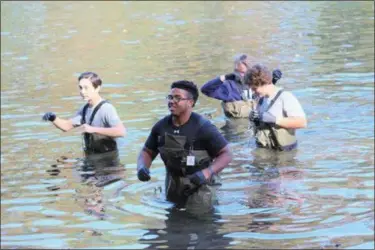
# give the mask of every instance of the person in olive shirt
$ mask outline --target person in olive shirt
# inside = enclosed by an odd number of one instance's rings
[[[167,200],[182,206],[187,206],[187,204],[208,203],[215,200],[215,187],[218,179],[216,175],[220,172],[231,162],[232,158],[228,143],[215,126],[208,120],[197,113],[193,112],[193,108],[198,98],[198,90],[195,84],[190,81],[183,80],[172,83],[170,93],[167,97],[170,114],[161,119],[154,125],[146,142],[138,157],[137,166],[137,173],[139,181],[149,181],[151,177],[149,168],[150,169],[152,162],[159,153],[166,167],[166,176],[165,187]]]

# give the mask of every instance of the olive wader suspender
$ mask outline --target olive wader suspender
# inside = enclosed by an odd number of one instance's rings
[[[278,150],[282,151],[282,148],[278,141],[276,136],[273,130],[271,125],[267,123],[264,124],[269,128],[271,136],[274,141],[276,146]],[[279,97],[283,91],[284,90],[279,90],[275,97],[272,99],[266,111],[264,112],[267,112],[273,106],[275,102]],[[262,101],[263,103],[263,99],[262,97]]]
[[[103,100],[96,106],[91,115],[88,125],[91,125],[93,121],[95,115],[99,109],[103,104],[108,102],[107,100]],[[90,149],[92,136],[88,133],[84,133],[85,151],[86,149],[86,151]],[[83,109],[81,121],[81,124],[85,124],[86,122],[86,113],[89,106],[88,102],[84,107]]]
[[[188,145],[189,149],[189,156],[192,152],[193,154],[194,147],[194,143],[199,131],[201,128],[206,122],[207,121],[200,116],[198,119],[198,123],[196,127],[195,128],[192,138],[186,137],[186,142]],[[184,176],[185,174],[186,176],[187,172],[186,168],[182,168],[182,172]]]

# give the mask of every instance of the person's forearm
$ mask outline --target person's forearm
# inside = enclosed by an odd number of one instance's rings
[[[282,118],[278,118],[276,121],[276,125],[280,126],[281,127],[289,129],[293,129],[306,128],[307,126],[307,122],[306,118],[300,117],[284,117]]]
[[[232,160],[232,154],[228,146],[227,146],[221,150],[218,155],[210,166],[202,171],[205,176],[207,179],[211,177],[212,174],[217,174],[221,172],[224,168],[228,166],[228,165]]]
[[[56,119],[52,122],[56,128],[57,128],[65,132],[69,131],[70,130],[73,128],[73,125],[71,121],[72,120],[68,120],[56,117]]]
[[[112,137],[121,137],[125,136],[125,128],[119,127],[105,128],[99,127],[95,127],[94,132],[101,135]]]
[[[152,153],[147,150],[149,149],[144,148],[140,153],[137,160],[137,170],[138,170],[144,166],[145,167],[149,169],[151,165],[153,158]]]

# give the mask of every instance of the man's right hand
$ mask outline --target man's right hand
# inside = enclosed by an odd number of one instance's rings
[[[149,181],[151,179],[150,174],[150,172],[148,168],[144,166],[142,166],[142,167],[138,169],[137,174],[139,180],[145,182],[145,181]]]
[[[230,80],[240,82],[241,80],[241,78],[239,77],[240,76],[234,73],[230,73],[225,75],[225,80]]]
[[[52,112],[48,112],[44,114],[42,118],[43,121],[49,121],[53,122],[56,118],[56,115]]]

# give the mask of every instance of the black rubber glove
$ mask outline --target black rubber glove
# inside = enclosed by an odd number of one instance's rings
[[[255,123],[259,123],[259,121],[261,121],[265,123],[275,124],[276,122],[276,117],[269,112],[265,112],[261,114],[257,111],[251,111],[249,117],[250,121],[254,122]]]
[[[282,77],[282,72],[278,69],[277,69],[273,71],[272,76],[273,74],[272,83],[275,85],[278,80]]]
[[[238,82],[241,82],[241,78],[238,74],[234,73],[230,73],[225,75],[225,80],[230,80]]]
[[[194,173],[195,174],[189,175],[187,176],[190,181],[194,184],[198,186],[200,186],[206,183],[207,183],[207,181],[202,171],[198,171]]]
[[[185,195],[186,197],[191,195],[198,190],[199,186],[198,186],[191,182],[189,178],[185,177],[183,177],[179,180],[181,181],[182,189],[182,195]]]
[[[53,122],[56,118],[56,115],[52,112],[48,112],[44,114],[42,118],[43,121],[49,121]]]
[[[262,122],[267,123],[275,124],[276,122],[276,117],[269,112],[265,112],[261,114],[260,119]]]
[[[137,174],[138,179],[141,181],[146,182],[144,181],[149,181],[151,179],[150,174],[150,172],[148,168],[144,166],[142,166],[142,167],[138,169]]]

